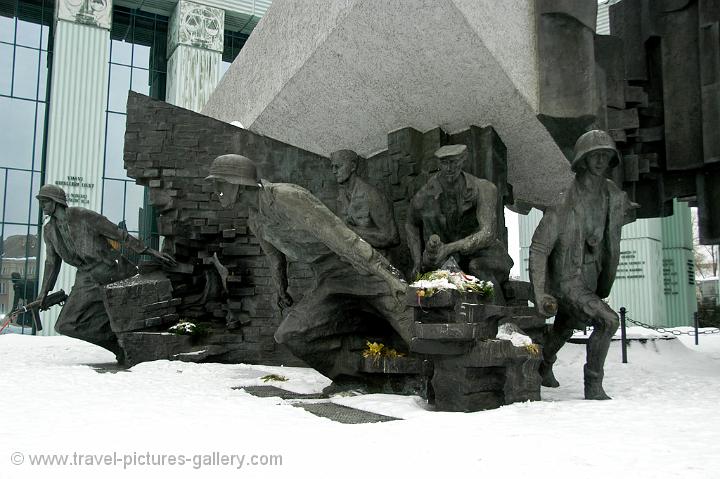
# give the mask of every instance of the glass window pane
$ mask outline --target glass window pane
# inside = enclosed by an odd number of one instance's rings
[[[13,47],[14,46],[0,43],[0,94],[6,95],[10,95],[11,91],[13,56]]]
[[[41,177],[40,173],[32,173],[32,189],[30,199],[30,204],[31,208],[30,217],[29,221],[34,223],[38,220],[39,210],[39,203],[36,198],[38,192],[40,187],[40,181]]]
[[[5,262],[13,258],[17,259],[34,258],[38,251],[37,225],[13,225],[5,224],[3,231],[2,251],[3,269],[3,275],[6,273],[5,268]],[[31,271],[27,271],[29,276],[33,274]],[[36,272],[37,268],[32,268],[32,271]]]
[[[2,220],[4,214],[5,206],[6,208],[5,201],[5,193],[6,175],[8,170],[4,169],[5,168],[0,168],[0,220]],[[7,201],[7,208],[11,207],[12,203],[11,201]]]
[[[0,16],[0,41],[10,43],[14,43],[14,35],[15,21],[14,17]]]
[[[48,75],[48,71],[47,62],[49,53],[42,51],[39,58],[40,62],[39,76],[38,93],[37,99],[41,101],[47,101],[47,94],[46,94]]]
[[[115,65],[111,65],[110,72],[109,94],[108,105],[108,110],[124,113],[126,111],[126,107],[128,92],[130,88],[130,67]]]
[[[137,232],[139,229],[139,218],[140,210],[143,206],[144,194],[144,187],[137,185],[132,182],[127,182],[127,194],[125,212],[125,219],[128,231]]]
[[[36,199],[30,196],[32,179],[30,172],[9,170],[7,174],[7,182],[6,203],[4,221],[8,222],[25,223],[29,223],[30,202]]]
[[[2,248],[3,254],[0,262],[2,266],[0,270],[0,310],[7,313],[16,307],[33,301],[37,295],[37,271],[38,241],[37,229],[35,226],[5,225],[2,241]]]
[[[135,44],[133,48],[133,56],[132,63],[134,67],[138,67],[148,69],[150,66],[150,46]]]
[[[149,71],[141,69],[133,68],[132,73],[132,90],[143,94],[148,95],[150,90],[149,83]]]
[[[166,91],[166,74],[161,72],[151,71],[151,80],[150,97],[157,99],[165,99]]]
[[[113,180],[103,180],[103,201],[102,214],[115,224],[118,224],[123,218],[124,188],[125,181]]]
[[[36,48],[40,47],[41,26],[39,24],[17,19],[16,44]]]
[[[50,28],[49,25],[42,25],[41,42],[41,47],[44,51],[48,49],[48,44],[50,32]]]
[[[108,113],[105,160],[105,170],[104,177],[111,178],[124,179],[127,177],[123,161],[124,137],[126,126],[126,116],[120,114]]]
[[[46,105],[43,103],[37,103],[36,123],[35,138],[35,157],[33,167],[34,170],[40,170],[42,163],[43,146],[44,142],[45,119]]]
[[[32,164],[33,145],[35,117],[35,102],[24,100],[0,97],[0,146],[0,166],[30,169]]]
[[[132,63],[132,43],[127,42],[119,40],[112,40],[111,49],[111,62],[130,66]]]
[[[29,49],[30,48],[17,47],[15,53],[14,83],[13,84],[13,96],[17,97],[37,99],[37,85],[39,54],[39,50]]]

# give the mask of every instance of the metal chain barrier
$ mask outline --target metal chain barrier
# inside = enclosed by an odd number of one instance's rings
[[[632,319],[626,315],[625,320],[636,325],[662,333],[669,333],[677,336],[682,335],[695,336],[695,331],[682,331],[677,329],[657,327],[651,325],[643,322]],[[698,334],[720,334],[720,328],[714,328],[712,329],[707,329],[703,331],[698,331]]]

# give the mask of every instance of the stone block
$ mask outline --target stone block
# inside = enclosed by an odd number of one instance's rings
[[[138,276],[106,286],[104,290],[104,303],[109,316],[111,328],[116,333],[141,330],[145,327],[144,321],[148,315],[145,311],[145,305],[168,301],[171,297],[172,287],[169,280],[160,271],[143,276]]]
[[[542,355],[533,353],[524,348],[513,347],[511,341],[493,340],[489,341],[476,342],[468,353],[460,356],[438,356],[434,361],[434,372],[431,382],[435,395],[435,404],[437,409],[443,411],[463,411],[468,412],[495,408],[517,401],[540,400],[540,376],[538,370]]]

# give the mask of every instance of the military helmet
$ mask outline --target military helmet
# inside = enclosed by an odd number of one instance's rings
[[[66,194],[63,189],[56,185],[50,184],[46,184],[41,187],[36,197],[38,200],[43,198],[52,200],[56,203],[60,204],[67,207],[67,203]]]
[[[619,154],[614,141],[607,132],[600,130],[591,130],[580,136],[576,142],[574,149],[573,159],[571,165],[571,170],[576,171],[580,163],[589,152],[600,150],[607,150],[613,153],[609,165],[611,169],[619,164]]]
[[[233,154],[228,154],[217,157],[212,163],[210,169],[210,174],[205,180],[220,179],[232,184],[251,186],[259,186],[259,180],[256,167],[253,161],[241,155]]]

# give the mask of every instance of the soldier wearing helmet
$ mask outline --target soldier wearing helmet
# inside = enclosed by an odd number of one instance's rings
[[[259,179],[255,164],[246,157],[238,155],[223,155],[214,160],[207,179],[215,183],[215,191],[222,205],[229,208],[238,202],[248,207],[249,216],[248,225],[269,260],[271,273],[278,294],[278,304],[284,311],[284,318],[275,334],[276,341],[287,346],[294,354],[322,373],[336,381],[359,376],[356,365],[343,359],[343,338],[362,326],[348,317],[348,312],[356,316],[363,313],[386,320],[402,340],[409,343],[411,334],[411,317],[400,298],[404,296],[407,286],[390,263],[307,190],[297,185],[286,183],[274,183]],[[307,263],[315,274],[316,288],[306,292],[297,304],[288,292],[287,259]]]
[[[548,387],[558,387],[552,368],[558,351],[572,335],[574,329],[592,326],[593,330],[587,344],[587,359],[584,368],[585,399],[609,399],[602,386],[605,360],[612,337],[619,325],[618,315],[602,300],[609,295],[619,261],[621,227],[633,220],[635,204],[629,201],[626,194],[606,177],[608,170],[619,164],[619,154],[611,137],[605,131],[593,130],[582,135],[576,143],[570,168],[576,173],[575,179],[558,204],[548,207],[532,238],[529,263],[537,311],[547,317],[555,315],[555,322],[543,345],[542,384]]]
[[[43,228],[43,235],[46,248],[46,258],[42,285],[38,298],[43,303],[56,282],[63,262],[77,268],[75,283],[55,325],[55,329],[59,333],[96,344],[116,354],[118,362],[124,362],[123,351],[110,327],[109,319],[103,301],[102,288],[109,283],[123,279],[134,274],[135,266],[127,267],[129,263],[119,254],[123,245],[138,253],[147,254],[169,263],[175,262],[169,256],[146,247],[138,240],[100,214],[82,207],[69,207],[64,190],[56,185],[49,184],[41,187],[37,195],[43,214],[50,218]]]

